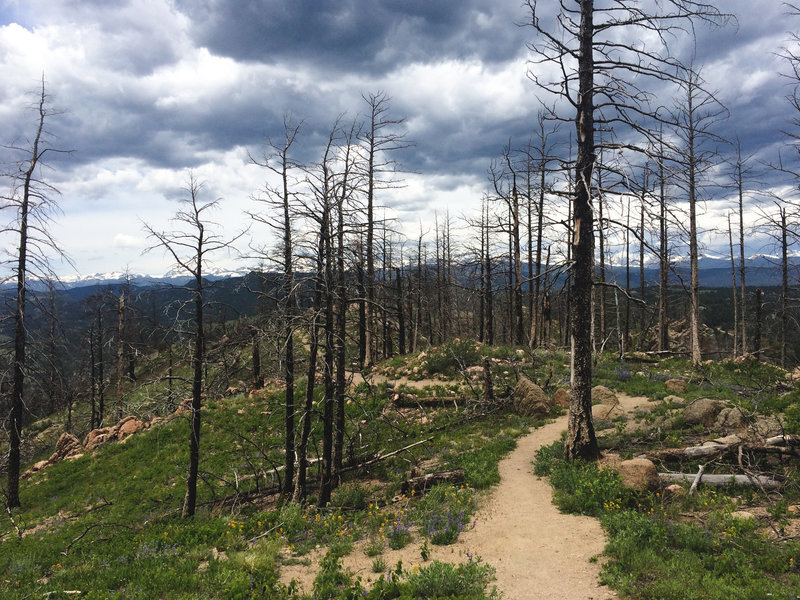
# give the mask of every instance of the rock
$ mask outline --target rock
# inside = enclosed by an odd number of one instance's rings
[[[683,413],[685,423],[691,425],[701,424],[705,427],[712,427],[717,417],[725,406],[723,402],[715,399],[705,398],[700,398],[693,401],[685,407]]]
[[[109,437],[113,430],[113,427],[105,427],[90,431],[84,439],[83,444],[84,448],[88,451],[92,451],[104,444],[109,440]]]
[[[592,405],[592,415],[593,421],[605,421],[614,419],[625,415],[625,411],[619,406],[611,406],[603,404]]]
[[[676,395],[668,395],[664,397],[663,402],[669,404],[684,404],[685,400],[681,397]]]
[[[74,454],[80,453],[82,448],[79,440],[74,435],[67,433],[63,433],[56,443],[55,452],[50,456],[49,461],[51,463],[59,462]]]
[[[755,422],[752,426],[756,434],[764,438],[784,434],[783,428],[779,420],[773,416],[758,416]]]
[[[714,429],[721,431],[741,428],[745,425],[744,416],[741,410],[735,407],[726,407],[728,408],[723,408],[717,416],[714,425]]]
[[[600,404],[610,406],[615,406],[620,403],[615,393],[608,388],[600,385],[592,388],[591,394],[592,404]]]
[[[479,379],[483,377],[484,369],[482,366],[474,365],[476,366],[471,366],[465,369],[465,374],[472,379]]]
[[[185,414],[192,414],[192,398],[187,398],[182,401],[178,406],[173,414],[177,416]]]
[[[648,490],[652,491],[657,490],[660,486],[660,481],[656,467],[654,463],[648,459],[644,458],[634,458],[620,463],[615,468],[621,475],[623,485],[636,489],[644,491]]]
[[[515,411],[518,415],[523,417],[542,418],[549,416],[553,403],[539,386],[526,377],[521,376],[513,392],[513,406]]]
[[[217,561],[223,562],[228,560],[228,557],[225,551],[219,551],[215,546],[212,550],[212,558]]]
[[[687,490],[681,485],[676,483],[668,486],[664,489],[663,495],[665,498],[670,497],[676,497],[683,496],[687,494]]]
[[[47,460],[37,461],[30,470],[33,472],[36,472],[45,468],[51,463]]]
[[[733,519],[744,521],[750,521],[756,519],[755,515],[749,512],[745,511],[733,511],[730,516]]]
[[[670,379],[665,382],[665,390],[671,393],[681,394],[686,392],[686,384],[685,380],[677,379]]]
[[[565,408],[569,408],[570,402],[570,391],[565,388],[559,388],[555,393],[553,397],[554,403]]]
[[[134,417],[130,416],[120,421],[115,428],[116,432],[116,438],[122,441],[141,430],[144,428],[144,423]]]

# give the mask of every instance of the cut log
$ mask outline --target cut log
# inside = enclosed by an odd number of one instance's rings
[[[695,480],[698,476],[702,476],[702,483],[706,485],[718,486],[731,485],[739,485],[757,487],[767,490],[774,490],[782,488],[784,483],[766,476],[755,476],[739,474],[710,474],[698,473],[698,475],[688,473],[659,473],[659,477],[663,482],[676,483],[688,483],[693,484]]]
[[[416,494],[420,494],[424,493],[439,483],[449,483],[454,484],[463,483],[465,479],[465,471],[459,468],[454,470],[431,473],[416,477],[409,478],[408,480],[404,481],[401,487],[401,493],[408,495],[412,493]]]

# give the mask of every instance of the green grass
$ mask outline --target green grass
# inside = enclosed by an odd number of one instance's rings
[[[347,408],[348,440],[362,440],[347,447],[355,458],[404,447],[414,441],[432,436],[434,441],[377,464],[368,475],[373,483],[368,486],[352,476],[334,493],[330,507],[285,505],[265,508],[244,504],[219,504],[220,499],[273,485],[272,467],[282,464],[283,397],[281,391],[259,396],[209,397],[204,403],[201,443],[201,481],[198,487],[198,514],[191,520],[180,519],[188,457],[189,420],[177,417],[134,435],[123,444],[112,443],[78,459],[55,464],[21,483],[22,510],[13,512],[14,522],[26,535],[18,540],[7,514],[0,513],[0,596],[4,598],[57,597],[64,590],[80,590],[86,598],[299,598],[297,591],[278,582],[281,565],[305,559],[306,553],[319,546],[328,548],[334,557],[350,553],[356,540],[372,539],[383,547],[398,547],[423,539],[417,527],[432,506],[411,497],[399,505],[385,507],[413,464],[442,453],[441,464],[460,459],[470,481],[483,488],[496,481],[496,462],[515,445],[513,438],[527,431],[527,421],[500,412],[478,420],[464,408],[445,408],[401,419],[383,416],[388,402],[385,385],[370,389],[363,385],[351,398]],[[429,586],[438,579],[462,581],[465,590],[475,581],[485,582],[488,568],[454,567],[450,570],[438,564],[420,580],[419,586]],[[399,597],[414,597],[414,573],[404,572],[396,577]],[[385,539],[381,540],[370,515],[379,501]],[[472,491],[461,499],[466,519],[475,510]],[[140,407],[158,393],[142,391],[136,402]],[[470,587],[464,598],[488,598]],[[36,430],[45,430],[50,423],[39,423]],[[484,449],[484,439],[497,435]],[[450,582],[441,587],[453,594]],[[301,380],[298,395],[305,390]]]
[[[558,442],[537,452],[535,473],[549,477],[554,489],[554,501],[564,512],[588,514],[599,518],[608,536],[601,581],[631,599],[676,600],[692,597],[712,600],[773,598],[796,600],[800,584],[800,541],[774,542],[757,522],[732,519],[730,515],[745,500],[743,489],[702,490],[696,496],[678,496],[668,501],[656,494],[624,488],[617,474],[581,461],[568,462],[563,459],[563,442]],[[774,516],[786,518],[786,513],[779,508],[774,510]],[[698,520],[686,518],[697,513]]]

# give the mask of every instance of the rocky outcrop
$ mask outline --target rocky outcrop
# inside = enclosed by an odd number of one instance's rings
[[[55,450],[48,460],[40,461],[36,463],[22,475],[22,479],[26,479],[37,472],[43,470],[55,463],[65,460],[71,460],[83,456],[83,449],[78,438],[69,433],[63,433],[59,438],[56,444]]]
[[[113,427],[106,427],[95,429],[89,432],[84,439],[83,444],[84,448],[88,451],[92,451],[111,440],[110,435],[113,430]]]
[[[119,421],[116,425],[108,427],[100,428],[90,431],[84,439],[83,445],[87,451],[92,451],[105,444],[113,440],[123,442],[137,432],[150,427],[153,421],[146,423],[133,416],[128,416]]]

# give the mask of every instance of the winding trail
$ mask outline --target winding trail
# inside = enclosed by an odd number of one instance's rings
[[[451,562],[464,562],[468,555],[477,556],[496,569],[496,586],[506,600],[614,600],[617,596],[606,587],[598,584],[600,562],[590,560],[601,555],[605,545],[605,537],[599,522],[594,518],[562,514],[552,503],[552,489],[547,481],[534,476],[532,463],[536,450],[557,440],[567,425],[567,416],[562,416],[553,422],[537,429],[519,439],[516,449],[499,463],[500,481],[475,515],[476,527],[464,531],[457,542],[446,547],[430,546],[431,558]],[[401,559],[406,568],[421,564],[420,544],[416,542],[399,551],[386,549],[383,556],[387,566],[392,567]],[[368,582],[378,577],[370,572],[371,560],[358,548],[342,560],[344,566]],[[646,398],[636,398],[618,394],[620,405],[626,412],[649,402]],[[291,575],[296,577],[301,574],[296,571]]]

